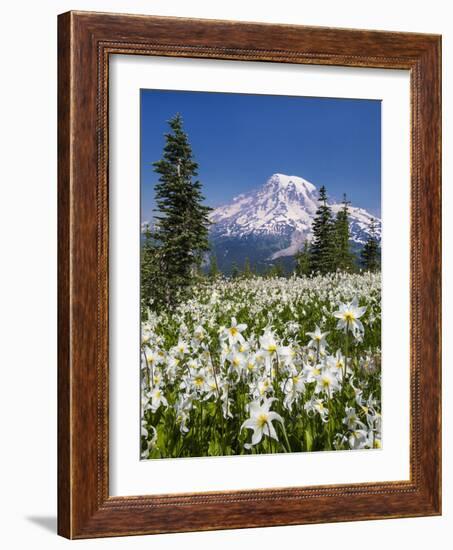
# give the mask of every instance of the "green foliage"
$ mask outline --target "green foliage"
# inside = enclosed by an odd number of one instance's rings
[[[218,267],[217,258],[214,252],[212,252],[210,256],[209,275],[210,279],[214,279],[219,276],[220,273]]]
[[[354,273],[357,269],[356,256],[351,249],[351,241],[349,211],[349,203],[344,195],[342,207],[334,218],[327,202],[327,192],[324,186],[320,189],[319,200],[320,204],[312,224],[313,237],[310,245],[304,242],[304,248],[295,255],[295,275],[302,276],[317,273],[325,274],[337,271]],[[371,244],[371,249],[377,244],[377,240]],[[376,264],[372,262],[373,270],[377,270]],[[372,249],[370,253],[373,258],[374,251]]]
[[[310,274],[310,253],[309,244],[307,240],[306,240],[302,249],[298,251],[295,257],[296,266],[295,267],[295,271],[296,275],[301,277],[306,276]]]
[[[248,278],[249,278],[252,276],[253,272],[251,266],[250,261],[248,257],[245,258],[243,273],[243,277]]]
[[[233,262],[231,268],[231,277],[234,279],[239,277],[240,275],[240,271],[238,266],[236,262]]]
[[[159,262],[158,248],[153,240],[149,225],[147,225],[144,232],[143,237],[144,240],[141,249],[141,258],[140,267],[141,271],[140,275],[141,281],[141,303],[142,317],[144,316],[152,298],[156,293],[160,291],[159,278]]]
[[[350,249],[350,235],[348,202],[346,199],[346,195],[344,193],[343,202],[343,207],[337,214],[334,224],[334,241],[335,245],[334,268],[343,271],[348,271],[350,272],[354,270],[354,257]]]
[[[317,451],[350,448],[348,441],[351,431],[344,421],[348,408],[355,408],[359,421],[378,434],[378,426],[369,421],[370,410],[366,400],[375,399],[374,411],[380,414],[381,390],[380,378],[381,312],[379,274],[336,274],[290,279],[268,279],[260,277],[228,279],[222,277],[194,289],[194,297],[178,306],[175,312],[157,314],[148,326],[143,323],[148,342],[142,346],[142,354],[149,352],[156,362],[142,362],[142,378],[146,395],[158,386],[166,401],[154,410],[145,407],[142,411],[147,436],[142,437],[143,458],[160,458],[251,454]],[[264,436],[259,444],[250,449],[244,445],[250,441],[250,431],[242,427],[250,414],[250,403],[263,397],[273,397],[272,409],[282,417],[285,424],[273,423],[279,440],[272,440]],[[363,339],[338,329],[332,302],[350,301],[354,295],[367,310],[361,318],[364,326]],[[331,362],[339,350],[347,360],[348,373],[340,388],[332,395],[317,390],[317,381],[306,376],[316,364],[331,373],[338,366]],[[233,356],[225,353],[223,333],[228,333],[233,316],[247,327],[242,332],[245,342],[230,345],[232,351],[246,362],[241,366],[235,365]],[[326,335],[326,347],[321,358],[317,357],[316,348],[310,347],[311,333],[318,324]],[[284,403],[290,393],[295,374],[306,381],[292,404]],[[261,336],[270,326],[278,348],[273,352],[266,352]],[[320,399],[328,414],[323,421],[319,412],[307,410],[306,405],[312,398]],[[269,383],[262,397],[255,393],[265,380]],[[194,382],[201,375],[204,379],[203,386],[195,386]],[[266,361],[257,361],[256,351],[267,357]],[[290,346],[292,353],[285,356],[286,346]],[[179,344],[183,339],[186,344],[182,352]],[[363,400],[364,408],[357,401],[358,397]],[[198,334],[203,326],[202,339]]]
[[[319,204],[312,226],[313,237],[310,249],[310,271],[317,272],[324,274],[334,271],[335,267],[335,239],[334,224],[330,207],[327,203],[327,194],[326,189],[323,185],[320,189]]]
[[[271,278],[280,277],[285,277],[285,270],[281,262],[277,260],[269,269],[266,275],[266,276]]]
[[[372,218],[370,224],[369,230],[370,234],[368,239],[362,251],[361,256],[362,265],[365,270],[374,272],[380,268],[380,248],[378,238],[376,232],[376,227],[374,218]]]
[[[154,308],[173,307],[186,296],[195,279],[205,253],[209,250],[208,235],[209,220],[208,216],[211,209],[203,204],[202,187],[200,181],[196,179],[198,166],[194,160],[187,134],[183,131],[182,118],[178,113],[169,122],[171,131],[164,136],[166,140],[162,159],[153,163],[155,172],[159,174],[159,182],[155,185],[156,215],[156,224],[152,239],[154,240],[152,258],[158,258],[158,271],[154,270],[155,279],[151,276],[142,280],[142,285],[148,285],[143,291],[144,299],[152,295]],[[148,263],[148,251],[144,256]]]

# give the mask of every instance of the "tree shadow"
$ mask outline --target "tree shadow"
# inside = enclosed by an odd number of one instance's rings
[[[29,516],[25,518],[30,522],[33,523],[50,532],[55,533],[57,532],[57,520],[56,516]]]

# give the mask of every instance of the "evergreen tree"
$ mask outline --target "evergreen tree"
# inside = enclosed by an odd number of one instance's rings
[[[334,225],[331,210],[327,203],[327,192],[323,185],[320,189],[319,199],[320,204],[316,212],[312,225],[312,229],[313,237],[310,248],[310,270],[324,274],[333,271],[335,267],[335,258]]]
[[[338,211],[335,221],[335,225],[334,229],[335,233],[334,237],[335,241],[335,256],[334,269],[339,269],[343,271],[352,271],[354,267],[354,257],[350,249],[350,238],[349,215],[349,211],[348,207],[349,203],[346,198],[346,194],[343,195],[343,208]]]
[[[267,274],[268,277],[284,277],[285,275],[285,271],[283,266],[281,262],[277,260],[270,268]]]
[[[198,165],[193,158],[192,151],[187,135],[184,131],[181,117],[178,113],[168,122],[172,131],[164,135],[166,140],[162,159],[153,163],[155,172],[159,173],[159,181],[155,187],[155,198],[157,207],[155,239],[159,249],[161,276],[163,282],[162,305],[172,306],[184,295],[193,282],[205,252],[209,250],[208,233],[210,208],[202,204],[204,199],[201,190],[201,183],[196,180]]]
[[[231,265],[231,277],[234,278],[234,279],[239,277],[240,273],[239,268],[236,262],[233,262]]]
[[[310,275],[310,251],[308,241],[306,240],[302,249],[297,252],[295,256],[295,260],[296,264],[295,267],[295,271],[296,275],[300,277]]]
[[[248,257],[245,258],[243,273],[243,276],[246,278],[250,278],[252,275],[252,271],[250,261]]]
[[[210,258],[209,272],[209,276],[214,279],[215,278],[219,275],[219,271],[218,267],[217,258],[214,252],[212,252]]]
[[[376,231],[376,225],[373,217],[370,222],[368,239],[363,248],[361,254],[362,265],[365,270],[370,271],[377,271],[380,267],[380,249],[379,242]]]

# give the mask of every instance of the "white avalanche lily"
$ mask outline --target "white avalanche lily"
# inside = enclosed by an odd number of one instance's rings
[[[328,409],[324,405],[323,401],[320,399],[314,397],[316,396],[312,396],[310,400],[305,403],[304,408],[307,412],[309,416],[313,416],[316,412],[320,415],[321,419],[324,423],[328,421]]]
[[[311,277],[267,278],[255,276],[234,279],[221,276],[194,284],[190,296],[171,311],[154,312],[152,303],[142,324],[141,367],[141,442],[142,458],[149,459],[200,456],[223,453],[239,454],[264,451],[260,442],[271,452],[307,450],[295,426],[295,419],[300,416],[304,425],[310,423],[313,443],[311,450],[377,448],[381,445],[382,427],[380,390],[381,350],[371,342],[379,342],[381,310],[380,300],[381,278],[379,273],[349,274],[339,272]],[[370,334],[369,344],[364,345],[364,326]],[[340,341],[345,347],[337,350]],[[274,421],[283,423],[278,428]]]
[[[335,376],[328,371],[324,371],[317,377],[316,381],[315,394],[324,392],[330,399],[332,397],[333,393],[339,389],[340,387],[338,380]]]
[[[157,440],[157,431],[154,426],[150,426],[150,430],[152,434],[151,438],[147,440],[146,444],[147,446],[145,450],[141,452],[141,458],[145,459],[149,458],[150,451],[155,448]],[[144,427],[142,422],[142,436],[148,438],[148,430]]]
[[[367,431],[363,429],[357,429],[352,431],[348,438],[349,444],[350,449],[356,450],[358,449],[362,449],[368,446],[369,441],[369,437]]]
[[[265,398],[261,401],[254,401],[249,404],[249,409],[250,417],[241,425],[241,430],[245,428],[252,429],[253,432],[251,444],[245,444],[245,448],[250,449],[251,447],[260,443],[262,439],[263,435],[265,435],[278,441],[278,437],[274,427],[272,421],[276,420],[283,424],[283,419],[279,414],[270,410],[271,405],[275,398]]]
[[[343,381],[344,376],[345,372],[345,358],[341,352],[341,350],[337,350],[336,355],[329,355],[326,360],[327,365],[332,373],[336,375],[340,381]],[[353,374],[351,369],[348,365],[346,369],[346,374]]]
[[[179,340],[177,345],[176,348],[179,355],[182,356],[185,354],[186,354],[190,351],[189,350],[187,343],[183,340]]]
[[[146,426],[146,422],[144,418],[142,418],[141,423],[141,436],[147,438],[148,436],[148,430]]]
[[[305,364],[302,371],[305,382],[310,383],[317,380],[321,373],[321,365],[317,364],[313,365],[309,364]]]
[[[364,430],[365,426],[359,419],[357,415],[356,411],[354,407],[346,407],[345,412],[346,416],[343,419],[343,423],[346,424],[347,428],[352,431],[356,430],[358,428]]]
[[[291,346],[282,346],[277,349],[277,353],[279,360],[280,361],[285,364],[290,364],[296,355],[294,351]]]
[[[239,342],[242,344],[245,340],[241,333],[247,328],[247,324],[243,323],[238,325],[236,318],[232,316],[231,322],[231,326],[227,330],[228,337],[230,346],[231,346]]]
[[[202,326],[200,325],[198,325],[195,329],[193,335],[195,340],[199,341],[197,342],[202,342],[206,337],[206,332]]]
[[[240,375],[246,364],[246,356],[240,352],[234,351],[226,357],[230,363],[230,371]]]
[[[283,403],[286,409],[291,410],[293,404],[297,397],[305,391],[305,384],[303,379],[301,375],[296,374],[281,383],[281,387],[284,394],[285,395]]]
[[[270,379],[271,378],[266,377],[265,378],[261,378],[258,382],[258,393],[261,397],[265,396],[267,392],[272,392],[273,390],[272,383]]]
[[[157,351],[147,348],[145,351],[145,361],[147,366],[151,368],[154,365],[161,361],[161,357]]]
[[[150,407],[152,411],[152,412],[156,412],[158,408],[159,408],[161,404],[165,406],[167,408],[168,404],[167,400],[163,394],[161,389],[159,387],[155,387],[150,393],[151,406]]]
[[[276,340],[274,334],[270,329],[266,329],[263,334],[260,338],[260,345],[263,350],[269,354],[276,353],[278,348]]]
[[[327,347],[326,337],[330,332],[321,332],[320,328],[316,325],[314,332],[308,332],[306,333],[311,339],[307,345],[308,347],[312,347],[318,350],[324,350],[325,347]]]
[[[346,303],[341,303],[337,311],[333,312],[333,316],[339,319],[337,324],[337,328],[346,332],[349,330],[354,333],[363,333],[364,331],[363,325],[359,319],[366,311],[367,307],[359,307],[357,298],[355,297],[352,302]]]

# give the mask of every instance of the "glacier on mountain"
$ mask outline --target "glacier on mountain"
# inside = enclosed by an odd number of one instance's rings
[[[211,227],[211,239],[214,243],[221,240],[251,239],[255,242],[261,238],[277,240],[281,245],[270,252],[268,259],[272,260],[280,257],[293,256],[303,245],[304,241],[312,238],[311,226],[318,206],[318,189],[314,184],[301,177],[276,173],[271,176],[261,188],[235,197],[230,204],[216,208],[209,217],[213,223]],[[351,241],[359,246],[363,245],[368,237],[370,221],[374,218],[376,225],[376,233],[380,239],[381,225],[380,219],[372,215],[363,208],[349,205],[349,215],[351,231]],[[342,208],[342,203],[330,203],[333,216]]]

